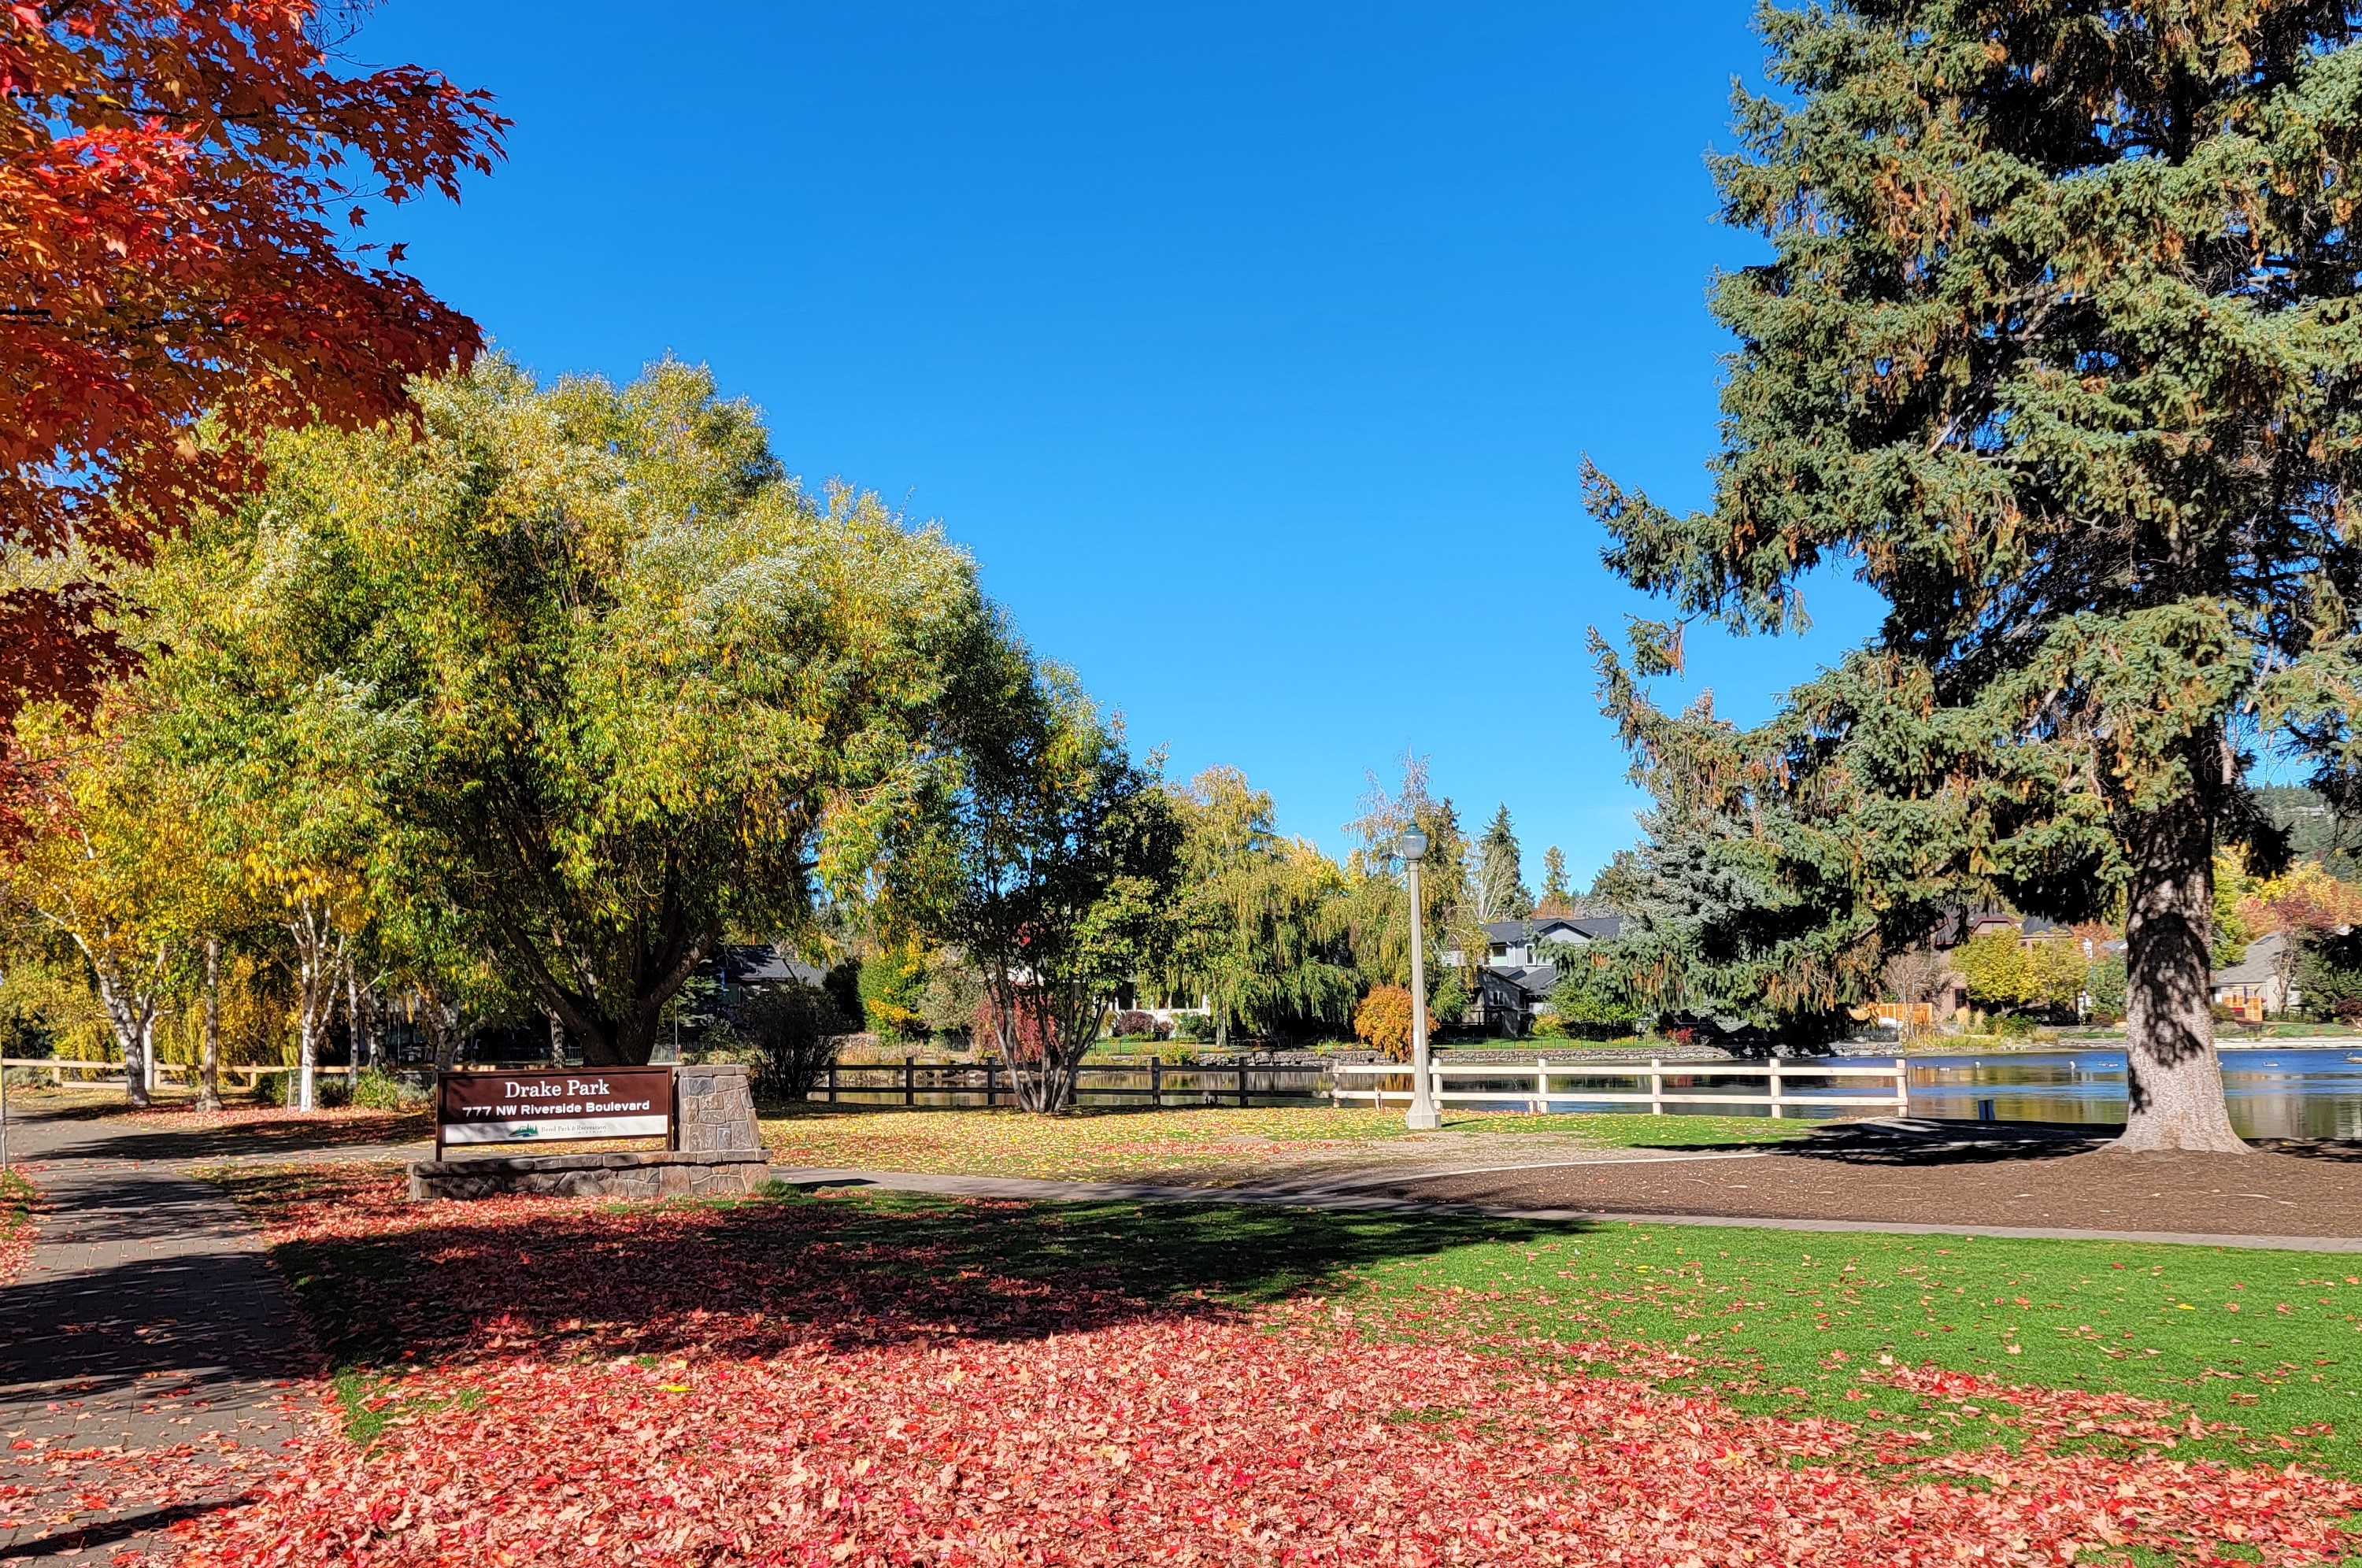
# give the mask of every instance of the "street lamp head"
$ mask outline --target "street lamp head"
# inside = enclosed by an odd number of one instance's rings
[[[1429,842],[1426,834],[1415,826],[1403,832],[1397,842],[1398,853],[1406,862],[1416,863],[1423,859]]]

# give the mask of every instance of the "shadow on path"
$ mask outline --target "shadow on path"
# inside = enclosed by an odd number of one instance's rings
[[[316,1370],[317,1354],[253,1227],[219,1188],[167,1169],[138,1167],[98,1154],[114,1140],[103,1122],[46,1115],[11,1125],[14,1147],[36,1154],[24,1167],[39,1190],[35,1246],[22,1274],[0,1291],[0,1433],[10,1441],[11,1483],[32,1489],[0,1529],[0,1560],[61,1562],[96,1547],[170,1552],[160,1533],[176,1519],[226,1504],[223,1496],[182,1496],[148,1507],[123,1480],[138,1479],[140,1454],[193,1444],[208,1452],[275,1448],[298,1430],[285,1406],[289,1381]],[[87,1494],[121,1497],[122,1512],[89,1507]],[[234,1496],[251,1481],[225,1470],[220,1489]],[[79,1455],[53,1475],[50,1455]]]

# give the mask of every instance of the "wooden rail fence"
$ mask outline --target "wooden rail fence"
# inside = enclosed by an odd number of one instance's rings
[[[1076,1101],[1156,1106],[1281,1104],[1312,1104],[1330,1099],[1327,1064],[1235,1062],[1174,1064],[1153,1059],[1086,1063],[1077,1074]],[[997,1062],[975,1065],[922,1061],[911,1055],[898,1063],[831,1064],[814,1088],[813,1096],[834,1103],[915,1106],[933,1102],[945,1109],[1016,1104],[1007,1071]]]

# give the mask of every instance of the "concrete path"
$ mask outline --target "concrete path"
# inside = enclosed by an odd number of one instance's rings
[[[11,1117],[11,1150],[42,1193],[35,1247],[23,1275],[0,1291],[0,1430],[10,1462],[0,1473],[0,1562],[108,1562],[129,1551],[170,1556],[160,1531],[177,1518],[220,1506],[245,1492],[250,1474],[298,1430],[287,1384],[315,1367],[310,1341],[256,1233],[220,1190],[166,1166],[91,1155],[121,1135],[102,1123],[59,1116]],[[209,1482],[191,1492],[166,1490],[140,1456],[185,1446],[204,1455]],[[80,1505],[102,1488],[122,1506],[97,1511]]]
[[[1098,1202],[1110,1200],[1301,1207],[1325,1209],[1463,1215],[1569,1223],[1634,1223],[1768,1229],[1816,1232],[1955,1235],[2193,1245],[2343,1253],[2362,1253],[2362,1237],[2336,1238],[1811,1220],[1524,1208],[1397,1198],[1356,1191],[1357,1182],[1321,1187],[1194,1187],[1141,1183],[1074,1182],[885,1171],[772,1166],[770,1176],[787,1185],[805,1187],[865,1187],[883,1190],[1038,1201]]]

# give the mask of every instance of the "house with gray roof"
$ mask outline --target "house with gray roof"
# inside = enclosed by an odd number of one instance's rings
[[[2283,1013],[2293,1009],[2301,999],[2285,971],[2286,936],[2276,931],[2248,944],[2241,961],[2210,975],[2210,999],[2215,1004],[2253,1015]]]
[[[1573,916],[1549,915],[1490,922],[1484,926],[1488,950],[1471,984],[1471,1002],[1461,1021],[1512,1036],[1524,1034],[1538,1013],[1547,1009],[1559,978],[1558,967],[1542,957],[1550,947],[1577,947],[1616,936],[1620,930],[1622,916]],[[1454,967],[1466,966],[1466,955],[1456,947],[1440,954],[1440,963]]]

